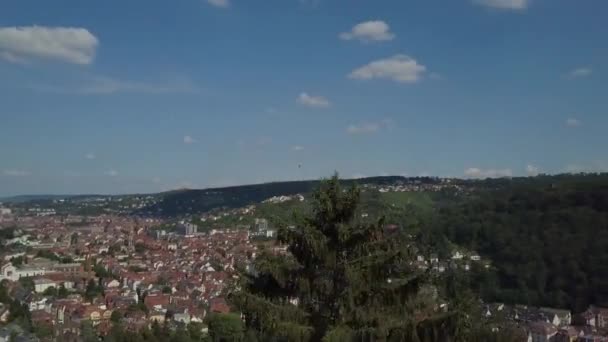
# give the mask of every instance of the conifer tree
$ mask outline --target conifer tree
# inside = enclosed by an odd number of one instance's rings
[[[245,276],[239,290],[233,293],[231,300],[242,313],[248,330],[256,332],[260,340],[269,341],[449,341],[453,333],[449,314],[439,313],[433,295],[433,288],[427,284],[425,275],[411,267],[412,253],[408,242],[385,233],[382,218],[373,224],[359,222],[360,190],[356,187],[342,189],[338,177],[334,175],[331,179],[324,181],[313,195],[313,205],[310,217],[298,218],[299,224],[294,228],[280,228],[278,241],[287,247],[287,253],[280,254],[265,252],[257,258],[252,271]],[[432,295],[421,296],[423,290]]]

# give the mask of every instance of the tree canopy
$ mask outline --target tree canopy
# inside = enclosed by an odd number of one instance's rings
[[[265,252],[255,262],[254,271],[246,275],[240,291],[234,293],[231,300],[243,314],[247,329],[254,331],[260,340],[293,341],[347,341],[351,340],[398,341],[445,341],[458,335],[454,328],[458,314],[439,311],[433,301],[421,300],[421,290],[433,288],[427,281],[426,275],[410,267],[413,251],[399,239],[386,235],[382,218],[374,223],[361,223],[359,219],[360,190],[355,186],[343,190],[337,176],[323,182],[313,196],[311,216],[299,218],[296,229],[280,228],[278,240],[290,251],[286,256]]]

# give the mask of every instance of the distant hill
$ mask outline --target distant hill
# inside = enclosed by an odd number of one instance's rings
[[[39,201],[56,200],[69,198],[84,197],[101,197],[101,195],[19,195],[15,196],[0,198],[0,202],[9,203],[21,203],[33,201]]]
[[[280,182],[209,189],[175,191],[162,194],[162,199],[154,205],[139,211],[140,214],[149,214],[173,217],[205,212],[218,208],[237,208],[260,202],[275,196],[287,196],[301,193],[309,193],[318,186],[320,181],[298,181]],[[373,177],[358,179],[343,180],[343,185],[349,185],[354,183],[361,184],[387,185],[416,180],[425,183],[440,182],[435,178],[407,178],[399,176],[387,176],[385,177]]]

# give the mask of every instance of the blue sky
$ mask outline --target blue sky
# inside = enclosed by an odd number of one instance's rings
[[[329,176],[336,169],[345,177],[393,174],[477,177],[608,170],[608,103],[606,97],[608,74],[608,3],[604,0],[346,0],[113,0],[97,1],[63,0],[4,0],[0,14],[0,195],[43,193],[113,193],[152,192],[182,187],[205,187]]]

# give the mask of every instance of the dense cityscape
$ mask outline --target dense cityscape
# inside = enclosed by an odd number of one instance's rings
[[[358,0],[0,0],[0,342],[608,342],[608,103],[605,98],[608,80],[608,0]]]
[[[129,196],[129,205],[114,205],[123,202],[123,198],[90,199],[62,198],[8,202],[0,209],[0,220],[2,244],[0,276],[2,281],[0,315],[2,341],[9,341],[11,337],[19,341],[82,340],[90,341],[114,335],[113,327],[136,333],[145,330],[188,331],[191,338],[220,340],[235,333],[213,324],[215,319],[234,319],[233,315],[241,312],[229,295],[237,289],[242,275],[256,273],[255,260],[261,254],[268,253],[278,256],[290,253],[288,245],[277,240],[279,229],[270,217],[260,217],[263,206],[271,205],[283,210],[282,205],[300,206],[309,202],[311,193],[275,196],[240,208],[214,210],[208,213],[172,218],[139,216],[135,214],[143,207],[153,205],[159,196]],[[576,312],[560,307],[537,307],[519,303],[482,302],[475,304],[475,313],[498,337],[504,329],[532,341],[601,341],[608,332],[608,309],[593,304],[584,311]],[[491,258],[452,243],[448,255],[423,245],[409,232],[405,240],[414,254],[409,263],[411,269],[424,273],[441,282],[454,274],[469,277],[494,269]],[[425,182],[415,180],[390,184],[378,184],[361,180],[360,188],[366,196],[387,196],[438,193],[450,193],[452,197],[475,192],[479,187],[468,183],[454,184],[454,180],[429,180]],[[448,312],[453,304],[435,285],[428,285],[432,312]],[[80,215],[56,212],[68,204],[74,213],[113,203],[116,212],[110,214]],[[395,224],[384,224],[385,234],[397,234],[405,228]],[[359,212],[360,220],[366,220],[377,213]],[[297,226],[289,225],[282,229],[297,230]]]

